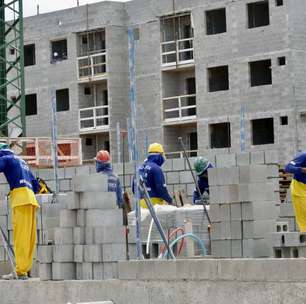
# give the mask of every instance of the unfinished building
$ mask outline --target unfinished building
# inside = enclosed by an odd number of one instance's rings
[[[52,90],[56,91],[59,135],[81,137],[83,141],[83,159],[91,159],[99,148],[105,148],[112,152],[114,161],[117,161],[117,147],[116,128],[118,121],[122,129],[126,129],[126,120],[129,115],[129,65],[127,27],[134,27],[136,41],[136,71],[138,112],[137,121],[140,154],[143,153],[146,142],[158,141],[164,144],[168,157],[177,158],[182,154],[176,138],[182,137],[188,148],[190,156],[228,153],[247,151],[279,150],[281,162],[287,160],[298,150],[304,149],[306,113],[305,96],[305,39],[306,3],[302,0],[241,0],[237,1],[223,0],[188,1],[168,0],[135,0],[124,3],[103,2],[31,17],[25,19],[26,100],[28,136],[50,136],[50,103]]]

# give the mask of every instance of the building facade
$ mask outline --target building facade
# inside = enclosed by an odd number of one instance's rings
[[[98,149],[105,148],[112,152],[114,161],[117,161],[117,149],[116,126],[119,121],[121,129],[126,129],[126,120],[129,115],[129,62],[127,28],[133,26],[136,46],[137,121],[139,141],[139,153],[143,156],[147,142],[159,141],[164,144],[168,157],[181,157],[181,151],[177,138],[182,136],[191,156],[243,151],[278,150],[282,161],[286,161],[298,150],[305,149],[306,103],[306,4],[304,0],[135,0],[125,3],[103,2],[25,18],[25,39],[27,136],[50,136],[52,94],[57,98],[58,134],[65,136],[80,136],[83,140],[83,159],[93,158]]]

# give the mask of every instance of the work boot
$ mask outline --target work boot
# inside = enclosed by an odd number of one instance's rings
[[[18,275],[18,280],[28,280],[29,279],[28,275],[24,274],[26,275]]]

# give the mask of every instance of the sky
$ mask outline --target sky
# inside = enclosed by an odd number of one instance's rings
[[[58,10],[69,8],[76,6],[77,6],[77,0],[25,0],[24,2],[23,0],[24,12],[24,17],[35,15],[36,15],[37,9],[37,5],[39,5],[39,10],[41,14],[53,11]],[[79,0],[79,5],[84,5],[88,3],[102,2],[100,1],[102,0]],[[114,1],[121,2],[125,2],[129,0],[111,0]]]

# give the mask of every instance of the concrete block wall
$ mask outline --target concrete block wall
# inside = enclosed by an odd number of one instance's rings
[[[67,280],[71,279],[86,280],[94,279],[98,280],[114,278],[118,277],[117,261],[126,259],[124,231],[122,224],[122,210],[118,209],[116,205],[116,196],[107,192],[107,177],[100,174],[95,174],[91,175],[81,175],[74,177],[72,181],[73,192],[61,195],[57,205],[64,206],[60,211],[59,220],[59,227],[55,229],[54,245],[38,245],[39,272],[41,280]]]
[[[212,233],[211,237],[212,255],[216,257],[225,258],[254,257],[269,257],[273,255],[272,246],[268,239],[269,233],[276,232],[276,221],[279,215],[279,203],[278,166],[274,165],[249,165],[229,168],[213,168],[208,171],[210,186],[210,214],[212,222]]]

